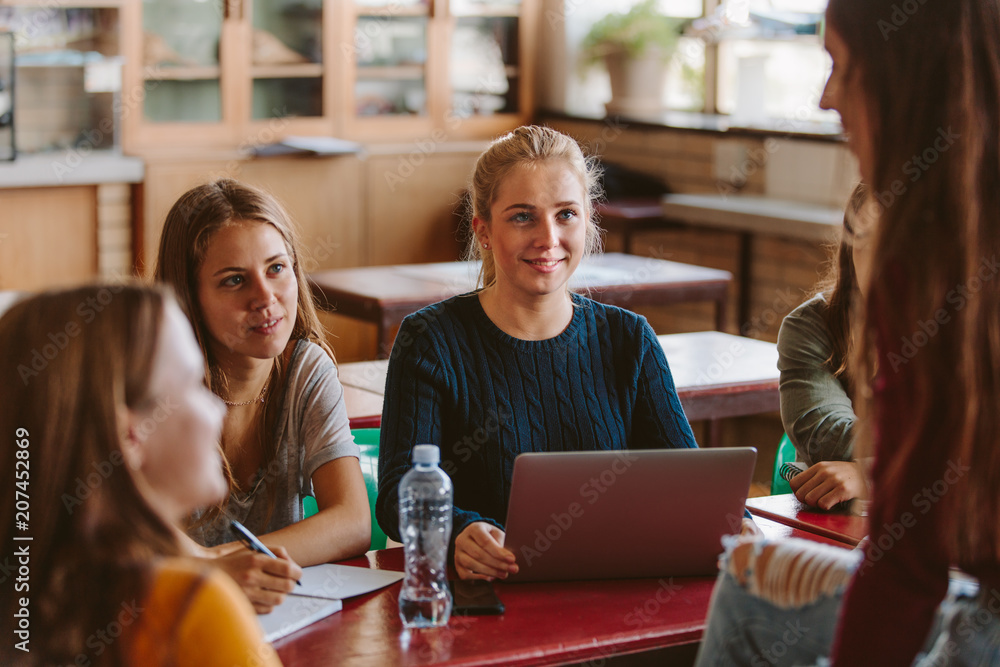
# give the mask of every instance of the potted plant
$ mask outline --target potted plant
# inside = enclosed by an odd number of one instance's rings
[[[686,21],[665,16],[657,10],[657,0],[644,0],[625,13],[610,13],[594,24],[583,40],[581,55],[585,68],[603,62],[609,74],[613,99],[606,105],[608,113],[623,114],[661,112],[666,71]]]

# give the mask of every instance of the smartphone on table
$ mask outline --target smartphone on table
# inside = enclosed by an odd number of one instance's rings
[[[452,615],[495,615],[504,613],[504,606],[495,593],[492,582],[481,580],[459,580],[449,580],[449,583],[453,598]]]

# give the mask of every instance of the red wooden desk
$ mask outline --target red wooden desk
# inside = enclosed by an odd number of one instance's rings
[[[772,343],[719,332],[697,332],[658,336],[671,368],[678,394],[689,420],[712,420],[778,411],[779,407],[777,356],[776,346]],[[352,428],[379,427],[388,360],[340,364],[339,370],[341,382],[345,387],[345,399]],[[717,428],[710,428],[708,445],[716,444]]]
[[[367,595],[345,601],[343,610],[276,643],[279,656],[286,667],[337,665],[344,667],[368,667],[430,665],[468,666],[473,665],[554,665],[587,661],[602,665],[616,656],[652,651],[651,664],[663,665],[671,647],[681,647],[701,640],[715,577],[645,579],[512,584],[496,583],[495,588],[507,611],[501,616],[452,617],[446,628],[405,633],[398,616],[399,583]],[[365,557],[349,560],[344,564],[397,571],[403,571],[402,548],[371,552]],[[828,540],[764,520],[758,523],[768,537],[794,536],[832,543]]]
[[[780,406],[777,363],[778,357],[776,345],[769,342],[714,331],[663,335],[658,337],[668,361],[678,394],[689,420],[716,420],[778,411]]]
[[[391,348],[392,336],[404,317],[425,306],[475,289],[479,264],[474,262],[445,262],[438,263],[365,267],[317,272],[309,275],[314,293],[322,307],[334,309],[338,314],[374,323],[377,327],[378,356],[386,359]],[[578,268],[570,285],[598,301],[626,308],[686,302],[712,301],[716,302],[716,329],[724,329],[728,286],[732,279],[730,272],[710,268],[618,253],[606,253],[592,256]]]
[[[801,502],[792,493],[748,499],[746,505],[755,518],[762,517],[801,530],[834,540],[852,547],[858,544],[867,534],[867,517],[843,511],[825,511],[810,507]]]

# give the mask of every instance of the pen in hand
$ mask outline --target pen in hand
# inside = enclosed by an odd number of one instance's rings
[[[232,528],[236,531],[241,541],[251,550],[263,554],[272,558],[277,559],[278,557],[251,532],[239,522],[234,519],[230,521]],[[301,586],[301,581],[296,581],[297,585]]]

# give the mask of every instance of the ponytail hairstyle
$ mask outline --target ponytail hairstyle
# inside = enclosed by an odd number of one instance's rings
[[[597,252],[600,246],[600,233],[594,211],[594,205],[601,195],[600,176],[601,170],[596,157],[585,157],[575,140],[548,127],[536,126],[523,126],[495,140],[477,160],[470,189],[471,210],[474,217],[487,223],[491,223],[491,209],[503,180],[514,168],[524,165],[532,165],[548,160],[561,160],[577,174],[586,194],[584,205],[587,221],[584,257]],[[470,236],[465,258],[469,260],[482,260],[482,266],[479,278],[479,289],[491,287],[496,281],[496,268],[492,251],[483,247],[477,236],[472,230],[470,221]]]

